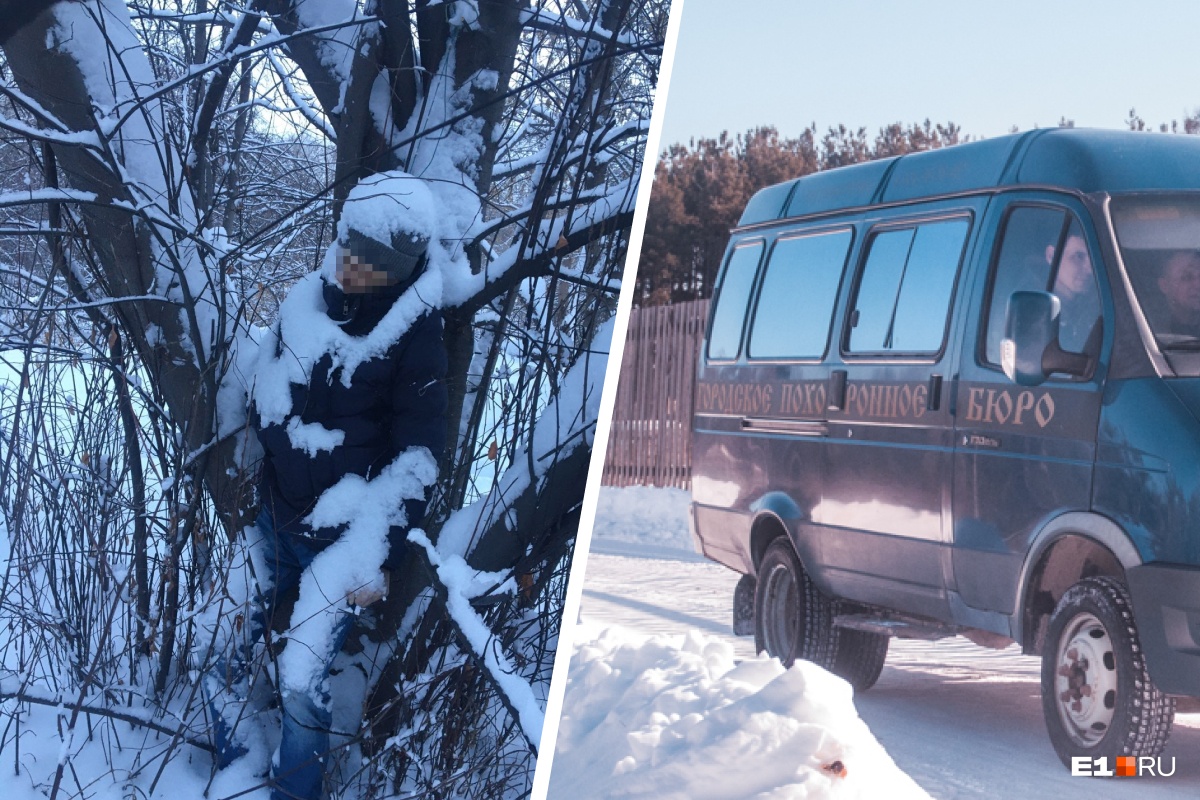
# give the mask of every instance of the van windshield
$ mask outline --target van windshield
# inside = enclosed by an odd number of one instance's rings
[[[1140,305],[1162,350],[1200,351],[1200,194],[1113,197],[1112,216],[1121,253]]]

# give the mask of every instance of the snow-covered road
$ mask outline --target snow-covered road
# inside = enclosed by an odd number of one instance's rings
[[[934,643],[894,640],[884,671],[876,686],[855,700],[860,715],[899,766],[936,798],[1133,798],[1137,799],[1200,797],[1200,701],[1183,700],[1164,759],[1175,758],[1176,772],[1169,778],[1072,778],[1052,751],[1042,720],[1038,682],[1039,659],[1020,655],[1015,647],[1002,651],[987,650],[957,638]],[[731,643],[738,659],[754,655],[753,638],[732,636],[730,602],[737,575],[677,547],[678,542],[658,542],[649,537],[614,538],[610,532],[627,524],[620,520],[607,527],[599,517],[586,568],[579,638],[586,638],[613,624],[644,634],[681,634],[693,628]],[[599,516],[606,514],[603,495]]]

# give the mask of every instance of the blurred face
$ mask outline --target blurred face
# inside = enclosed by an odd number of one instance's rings
[[[346,293],[364,293],[371,292],[387,285],[388,281],[387,273],[377,269],[371,264],[349,250],[345,248],[338,248],[338,263],[336,273],[336,279]]]
[[[1056,292],[1071,297],[1081,294],[1088,288],[1088,284],[1092,279],[1092,268],[1089,254],[1084,240],[1079,236],[1071,235],[1067,239],[1060,264],[1055,288]],[[1056,248],[1049,245],[1046,252],[1047,262],[1052,265]]]
[[[1158,283],[1171,311],[1177,318],[1193,320],[1200,317],[1200,253],[1193,251],[1182,251],[1175,254],[1167,261]]]

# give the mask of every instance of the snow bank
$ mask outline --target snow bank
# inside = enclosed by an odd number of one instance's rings
[[[625,487],[601,487],[598,506],[603,512],[597,514],[592,534],[594,539],[663,547],[693,552],[694,548],[688,525],[688,508],[692,497],[687,490],[638,486]]]
[[[848,683],[805,661],[785,671],[776,659],[758,658],[735,664],[730,644],[692,632],[682,637],[641,638],[609,628],[597,639],[579,645],[571,664],[548,797],[762,798],[928,798],[927,794],[896,766],[856,713]]]

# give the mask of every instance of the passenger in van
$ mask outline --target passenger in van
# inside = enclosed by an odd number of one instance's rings
[[[1060,301],[1059,346],[1067,352],[1098,353],[1101,332],[1098,323],[1100,315],[1099,299],[1087,246],[1075,222],[1067,234],[1063,257],[1052,290]],[[987,355],[991,363],[999,364],[1000,343],[1004,335],[1005,309],[1014,291],[1048,291],[1059,237],[1055,232],[1055,238],[1045,245],[1046,239],[1034,236],[1032,242],[1013,235],[1010,241],[1017,246],[1006,246],[999,261],[987,335]],[[1025,225],[1032,215],[1027,213],[1018,224]],[[1061,223],[1056,220],[1055,227],[1061,229]]]
[[[1158,332],[1190,336],[1200,338],[1200,252],[1193,250],[1182,250],[1174,253],[1167,259],[1157,282],[1158,289],[1161,294],[1161,304],[1160,309],[1150,308],[1151,319]]]
[[[1099,338],[1091,336],[1099,331],[1100,304],[1091,261],[1085,240],[1073,230],[1066,240],[1053,291],[1061,303],[1059,334],[1059,342],[1062,349],[1069,352],[1083,352],[1092,353],[1098,350]],[[1054,243],[1044,248],[1047,265],[1053,266],[1056,248]]]

